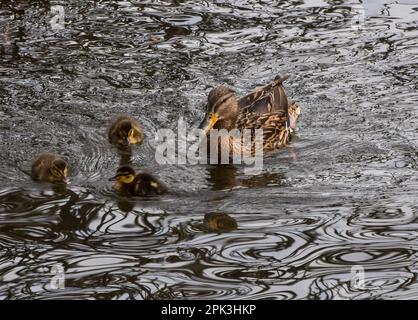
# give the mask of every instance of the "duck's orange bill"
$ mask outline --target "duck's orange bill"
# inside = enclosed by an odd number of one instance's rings
[[[218,121],[219,119],[215,113],[211,112],[209,116],[209,122],[207,126],[204,129],[205,134],[208,134],[209,132],[214,126]]]

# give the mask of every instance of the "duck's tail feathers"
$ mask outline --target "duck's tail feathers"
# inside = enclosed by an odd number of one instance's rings
[[[274,84],[277,85],[277,84],[281,84],[285,81],[291,76],[289,75],[277,75],[274,80]]]
[[[288,112],[288,101],[287,96],[284,89],[283,82],[289,78],[291,76],[287,75],[279,75],[277,76],[276,76],[272,84],[273,91],[274,97],[274,109],[277,111],[283,111],[287,116]]]

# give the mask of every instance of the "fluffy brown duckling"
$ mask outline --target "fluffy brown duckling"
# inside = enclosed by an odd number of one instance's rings
[[[116,118],[112,121],[111,125],[108,131],[108,139],[111,144],[117,145],[121,147],[124,147],[137,144],[141,144],[143,139],[143,135],[142,130],[138,121],[134,118],[128,115],[121,115]]]
[[[124,193],[135,196],[159,195],[167,192],[167,187],[157,178],[149,173],[143,172],[136,173],[134,169],[127,165],[123,165],[117,169],[116,175],[109,180],[115,181],[113,186],[115,190],[119,192]]]
[[[65,160],[64,160],[58,155],[50,153],[44,153],[37,156],[32,162],[32,172],[31,170],[32,179],[39,181],[58,182],[68,183],[67,175],[68,173],[68,166]]]

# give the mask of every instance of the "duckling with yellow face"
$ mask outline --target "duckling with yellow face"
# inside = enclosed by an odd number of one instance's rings
[[[111,144],[117,145],[121,147],[125,147],[137,144],[141,144],[143,139],[143,134],[140,125],[138,121],[132,117],[128,115],[121,115],[113,120],[109,129],[108,134],[108,139]]]
[[[32,162],[32,170],[31,174],[33,180],[42,181],[52,182],[54,183],[59,182],[68,183],[67,175],[68,173],[68,166],[66,162],[59,156],[55,154],[47,153],[36,156]]]
[[[157,178],[149,173],[143,172],[136,173],[134,169],[127,165],[125,165],[118,168],[115,176],[109,180],[115,181],[113,186],[116,191],[119,192],[135,196],[159,195],[167,192],[166,186]]]

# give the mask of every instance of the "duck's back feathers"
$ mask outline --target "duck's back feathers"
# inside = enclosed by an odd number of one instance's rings
[[[290,139],[290,132],[288,128],[289,118],[289,103],[282,84],[289,76],[280,77],[279,75],[273,82],[268,85],[256,90],[252,93],[239,100],[240,108],[240,112],[235,126],[239,129],[263,129],[263,147],[264,151],[273,150],[287,145]],[[295,122],[297,117],[296,115]]]
[[[240,130],[245,129],[263,129],[263,150],[268,151],[276,149],[286,145],[289,141],[290,136],[288,131],[286,127],[286,123],[287,117],[283,112],[279,112],[267,113],[260,115],[254,112],[249,113],[241,113],[239,117],[237,122],[237,126]],[[252,144],[252,153],[254,150],[255,146]],[[256,141],[252,141],[253,143]]]
[[[282,84],[289,76],[284,76],[282,77],[278,76],[273,82],[263,87],[255,89],[253,92],[245,96],[238,101],[239,108],[245,113],[253,112],[260,115],[266,113],[276,112],[280,111],[287,112],[288,104],[287,97]]]

